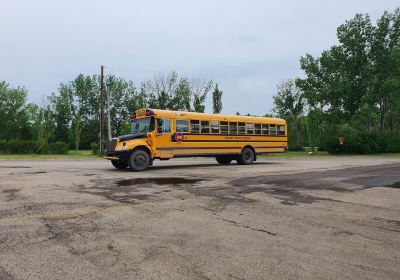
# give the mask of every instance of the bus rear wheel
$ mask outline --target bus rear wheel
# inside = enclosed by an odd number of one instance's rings
[[[226,165],[231,163],[232,159],[230,157],[226,156],[217,156],[216,159],[216,161],[220,164]]]
[[[149,154],[145,151],[141,149],[135,151],[130,155],[128,163],[129,164],[129,168],[134,171],[142,171],[146,169],[147,169],[151,162]]]
[[[118,169],[126,169],[128,167],[128,163],[124,161],[112,160],[111,162],[114,167]]]
[[[242,150],[242,152],[237,159],[237,163],[241,165],[245,165],[252,164],[254,160],[255,156],[255,155],[252,149],[247,147]]]

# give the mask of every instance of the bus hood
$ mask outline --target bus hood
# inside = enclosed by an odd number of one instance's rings
[[[133,140],[134,139],[147,138],[147,134],[143,134],[145,133],[141,134],[130,134],[119,136],[118,138],[120,142],[125,141]]]

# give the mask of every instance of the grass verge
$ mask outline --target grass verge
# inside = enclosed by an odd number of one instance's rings
[[[92,154],[91,150],[71,150],[70,149],[69,154],[65,155],[43,154],[0,154],[0,159],[97,159],[102,157],[95,155]]]
[[[345,157],[362,156],[369,157],[367,156],[378,157],[387,157],[400,158],[400,153],[389,153],[371,154],[367,154],[359,155],[361,154],[349,155],[337,155],[329,154],[328,152],[324,151],[313,152],[312,154],[309,154],[309,152],[303,151],[290,151],[286,153],[280,153],[268,155],[268,157],[273,158],[302,158],[307,157],[311,158],[316,157]]]

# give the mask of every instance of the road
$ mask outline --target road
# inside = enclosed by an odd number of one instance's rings
[[[0,160],[0,279],[287,279],[400,279],[400,158],[362,157],[318,157],[293,159],[263,159],[251,166],[220,166],[211,159],[179,159],[155,163],[154,167],[145,172],[137,173],[114,169],[109,162],[101,160]]]

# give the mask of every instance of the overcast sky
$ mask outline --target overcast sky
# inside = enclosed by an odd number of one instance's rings
[[[309,53],[316,56],[336,42],[336,28],[357,13],[369,13],[374,22],[385,10],[393,11],[399,5],[398,1],[385,0],[279,1],[222,1],[217,0],[145,1],[55,0],[37,1],[0,0],[0,80],[5,80],[13,86],[25,86],[29,91],[29,100],[38,102],[42,96],[57,91],[59,83],[72,80],[80,73],[89,74],[99,73],[101,63],[107,67],[106,74],[115,74],[134,81],[138,85],[155,74],[175,70],[181,75],[191,78],[211,79],[218,83],[223,92],[223,113],[242,113],[263,114],[271,111],[273,94],[279,81],[303,75],[298,65],[300,56]],[[212,109],[209,97],[207,112]]]

